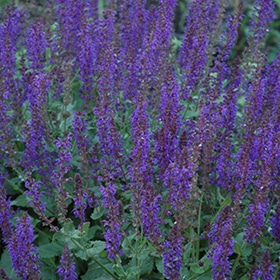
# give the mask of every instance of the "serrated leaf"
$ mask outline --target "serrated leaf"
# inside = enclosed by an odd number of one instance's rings
[[[163,260],[161,259],[159,259],[155,261],[155,263],[156,267],[160,273],[163,273],[164,271],[163,264]]]
[[[63,250],[63,246],[56,242],[51,243],[47,244],[46,244],[39,246],[38,250],[40,258],[51,258],[56,256],[60,256],[61,255]]]
[[[190,278],[189,274],[190,276],[189,270],[184,266],[183,266],[180,271],[181,273],[182,279],[189,279]]]
[[[15,200],[11,201],[11,206],[18,206],[27,207],[28,205],[29,204],[25,194],[21,194],[23,195],[18,196]]]
[[[89,264],[87,272],[80,278],[83,280],[88,280],[97,279],[98,277],[102,277],[104,275],[104,271],[101,269],[102,268],[95,263],[93,262]],[[107,275],[105,276],[109,277],[106,279],[112,279]]]
[[[93,241],[92,243],[93,247],[87,250],[87,253],[89,257],[94,256],[97,254],[99,254],[103,251],[105,250],[105,242],[103,241]]]
[[[199,264],[195,263],[190,263],[189,266],[190,266],[190,270],[194,273],[200,275],[198,274],[202,274],[207,271],[208,267],[203,266],[205,265],[201,266]]]
[[[56,277],[57,270],[57,267],[50,267],[52,268],[43,265],[40,269],[40,271],[42,279],[54,280],[58,279]]]
[[[90,215],[92,216],[90,216],[92,220],[97,220],[101,218],[104,214],[105,213],[105,209],[100,207],[96,207],[94,210],[94,212]]]
[[[148,257],[142,261],[141,264],[140,269],[141,275],[145,275],[145,274],[149,275],[153,270],[154,266],[154,259],[150,257]]]
[[[144,249],[138,254],[137,255],[137,259],[140,260],[144,260],[149,257],[150,250],[148,249]]]
[[[82,234],[84,235],[88,235],[89,230],[90,222],[85,222],[82,226]]]

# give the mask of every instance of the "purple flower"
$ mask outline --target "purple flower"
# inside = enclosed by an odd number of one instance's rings
[[[39,21],[37,22],[32,24],[28,31],[27,37],[26,40],[26,47],[29,60],[30,59],[31,63],[30,67],[34,70],[39,70],[44,68],[45,64],[45,60],[47,43],[46,41],[44,29],[44,25],[40,22]]]
[[[217,217],[216,220],[212,226],[211,230],[208,236],[212,245],[212,247],[209,256],[212,260],[213,266],[212,270],[213,276],[213,280],[229,279],[230,269],[230,263],[229,258],[234,252],[234,242],[232,239],[232,232],[233,234],[232,225],[231,208],[227,205]]]
[[[28,100],[30,104],[31,119],[28,124],[27,123],[22,131],[25,137],[25,142],[26,148],[22,159],[22,163],[25,168],[27,172],[31,172],[35,169],[37,169],[41,175],[46,175],[46,164],[50,170],[52,164],[52,160],[50,155],[45,149],[45,142],[48,138],[48,130],[46,126],[47,115],[47,97],[50,84],[49,78],[46,74],[38,73],[32,76],[32,83],[29,87],[27,94]],[[47,172],[51,172],[48,169]]]
[[[143,229],[145,234],[149,239],[152,243],[155,248],[160,248],[161,244],[162,233],[161,232],[160,226],[162,223],[162,219],[159,217],[160,213],[160,203],[162,199],[160,195],[155,196],[154,192],[150,190],[147,191],[149,192],[143,194],[142,197],[141,204],[142,218],[141,223],[142,221]]]
[[[262,256],[262,259],[258,266],[253,268],[252,271],[252,280],[259,280],[257,279],[266,280],[271,280],[273,279],[273,275],[274,265],[271,263],[270,254],[268,250],[266,250]]]
[[[188,151],[188,147],[184,147],[182,151],[178,152],[174,161],[170,163],[164,174],[164,185],[168,191],[168,202],[172,208],[172,209],[181,213],[185,212],[186,202],[189,200],[191,191],[196,187],[193,184],[193,179],[195,175],[194,163],[189,160],[191,151]]]
[[[107,248],[109,258],[113,258],[117,255],[121,253],[121,238],[122,240],[121,225],[120,213],[119,204],[116,198],[116,193],[117,189],[115,185],[108,183],[106,187],[100,187],[100,190],[102,197],[104,209],[108,209],[107,216],[107,220],[104,221],[104,225],[106,228],[106,232],[104,233],[104,237],[106,241],[106,250]]]
[[[29,178],[25,181],[26,193],[27,196],[30,197],[29,203],[30,203],[32,207],[34,207],[35,210],[41,217],[44,216],[46,209],[46,203],[42,203],[41,199],[43,195],[42,189],[41,182],[35,181],[30,175]]]
[[[14,268],[17,276],[24,280],[31,279],[39,279],[40,270],[39,272],[40,265],[38,257],[37,248],[33,245],[34,239],[34,235],[33,230],[30,219],[25,211],[21,218],[17,218],[17,225],[15,233],[12,236],[9,242],[8,247],[12,262]]]
[[[61,257],[60,264],[58,267],[58,273],[60,277],[60,279],[65,280],[74,280],[78,279],[77,275],[75,271],[75,263],[71,261],[70,251],[66,242],[65,245],[62,256]]]
[[[19,80],[15,77],[17,69],[16,68],[16,50],[18,39],[22,32],[20,25],[20,16],[22,16],[16,8],[8,6],[6,10],[6,17],[4,21],[0,26],[0,123],[1,127],[0,140],[0,158],[5,158],[6,163],[12,162],[11,165],[17,164],[15,160],[14,147],[13,134],[15,123],[19,122],[21,114],[21,107],[24,101],[23,99],[22,92],[19,88]]]
[[[93,76],[95,68],[96,56],[97,56],[96,51],[96,40],[93,40],[92,35],[92,30],[94,30],[95,26],[88,22],[84,13],[83,15],[81,24],[81,28],[78,34],[79,38],[78,63],[79,64],[81,81],[83,82],[82,88],[81,88],[83,92],[81,96],[84,100],[90,101],[94,96],[92,92],[93,88]]]
[[[59,138],[56,141],[56,145],[57,149],[59,149],[58,157],[56,163],[56,168],[53,172],[52,180],[55,185],[55,188],[57,188],[58,192],[57,200],[56,201],[59,209],[60,221],[64,221],[65,218],[67,213],[67,206],[66,201],[68,197],[68,193],[65,189],[65,188],[64,184],[71,179],[65,178],[67,173],[71,168],[71,164],[70,162],[72,157],[71,154],[70,150],[72,145],[71,140],[72,140],[72,136],[69,132],[63,139]]]
[[[253,48],[260,47],[264,42],[265,37],[267,37],[269,31],[269,25],[273,18],[275,4],[270,0],[263,1],[261,0],[257,0],[254,6],[253,20],[251,22],[251,26],[249,36],[252,37],[248,41]]]
[[[217,17],[219,16],[220,12],[216,7],[217,1],[196,0],[192,2],[186,24],[186,27],[184,37],[179,57],[179,63],[182,68],[183,74],[183,90],[182,98],[190,98],[192,91],[196,90],[203,77],[208,61],[208,53],[211,40],[211,36],[216,36],[215,31],[218,21]],[[203,28],[208,25],[207,29]]]
[[[76,143],[81,159],[80,159],[82,167],[81,166],[82,171],[88,171],[91,158],[89,155],[90,154],[91,146],[88,135],[86,134],[88,130],[87,124],[87,120],[84,117],[84,112],[77,112],[74,114],[73,125],[73,134],[74,138],[76,141]]]
[[[172,280],[176,280],[180,278],[180,270],[182,262],[183,248],[182,250],[183,242],[183,237],[181,237],[178,229],[176,225],[174,225],[171,231],[169,238],[169,240],[164,241],[164,251],[163,256],[164,270],[164,274],[165,278]]]
[[[71,141],[72,139],[72,134],[69,133],[64,139],[58,138],[56,141],[56,148],[60,150],[59,151],[58,158],[56,162],[56,166],[59,168],[53,172],[55,182],[60,183],[69,170],[70,170],[71,166],[70,162],[72,157],[71,154],[70,150],[72,145]]]
[[[75,175],[74,182],[74,193],[73,198],[74,204],[74,208],[73,212],[76,217],[80,219],[81,222],[80,223],[79,227],[83,226],[82,225],[85,221],[85,211],[87,207],[87,200],[88,192],[85,188],[81,178],[80,174],[76,173]]]
[[[57,21],[59,25],[58,29],[59,33],[59,41],[56,46],[57,50],[61,56],[65,57],[66,61],[73,59],[73,57],[77,56],[78,52],[79,44],[77,44],[79,39],[78,35],[81,27],[81,23],[83,11],[85,6],[84,1],[78,0],[57,0]]]
[[[179,140],[178,136],[180,129],[181,123],[181,119],[180,112],[182,108],[179,104],[179,94],[180,90],[175,74],[172,69],[172,65],[167,65],[165,81],[163,82],[161,92],[161,102],[159,107],[160,115],[158,120],[162,125],[155,134],[155,141],[156,157],[160,171],[163,174],[171,161],[172,163],[175,159],[175,153],[178,149]]]

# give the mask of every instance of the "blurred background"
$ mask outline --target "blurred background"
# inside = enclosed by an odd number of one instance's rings
[[[5,7],[13,2],[19,7],[23,7],[27,14],[27,20],[31,20],[42,19],[46,22],[53,23],[55,19],[54,4],[57,0],[0,0],[0,22],[2,22],[5,16]],[[275,17],[271,25],[271,30],[266,43],[269,48],[269,61],[273,60],[279,50],[280,38],[280,0],[272,0],[276,3],[275,10]],[[244,16],[242,24],[239,31],[239,36],[234,50],[233,51],[234,54],[241,53],[246,46],[246,41],[248,30],[248,24],[251,18],[254,5],[257,0],[243,0],[243,10]],[[176,40],[180,43],[183,38],[185,26],[185,20],[188,13],[189,3],[194,0],[177,0],[178,4],[175,11],[175,16],[174,23]],[[241,0],[224,0],[226,3],[226,15],[233,14]],[[99,10],[101,11],[106,6],[107,0],[99,0]],[[147,0],[147,6],[152,5],[158,5],[159,0]]]

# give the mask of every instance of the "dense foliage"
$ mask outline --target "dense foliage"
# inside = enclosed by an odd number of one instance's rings
[[[190,0],[183,38],[174,33],[175,0],[146,1],[142,0],[109,0],[107,5],[97,0],[58,0],[45,2],[48,16],[32,21],[26,10],[11,5],[6,8],[5,18],[0,27],[0,220],[1,227],[0,279],[83,279],[184,279],[201,280],[250,279],[279,280],[280,217],[280,56],[276,32],[270,32],[280,1],[258,0],[249,10],[239,1],[234,1],[233,13],[226,12],[227,0]]]

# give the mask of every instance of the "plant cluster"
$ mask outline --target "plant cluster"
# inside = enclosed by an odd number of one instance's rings
[[[0,26],[0,144],[0,278],[16,280],[61,279],[122,279],[182,279],[219,280],[232,279],[279,280],[280,217],[280,53],[273,54],[266,43],[279,1],[255,0],[246,28],[247,35],[244,49],[236,51],[240,30],[244,27],[243,1],[236,1],[234,14],[226,13],[227,0],[190,0],[185,30],[182,41],[176,37],[173,24],[176,0],[145,1],[141,0],[109,0],[105,8],[99,0],[51,0],[46,3],[50,13],[50,18],[31,21],[26,11],[13,5],[7,6],[5,20]]]

